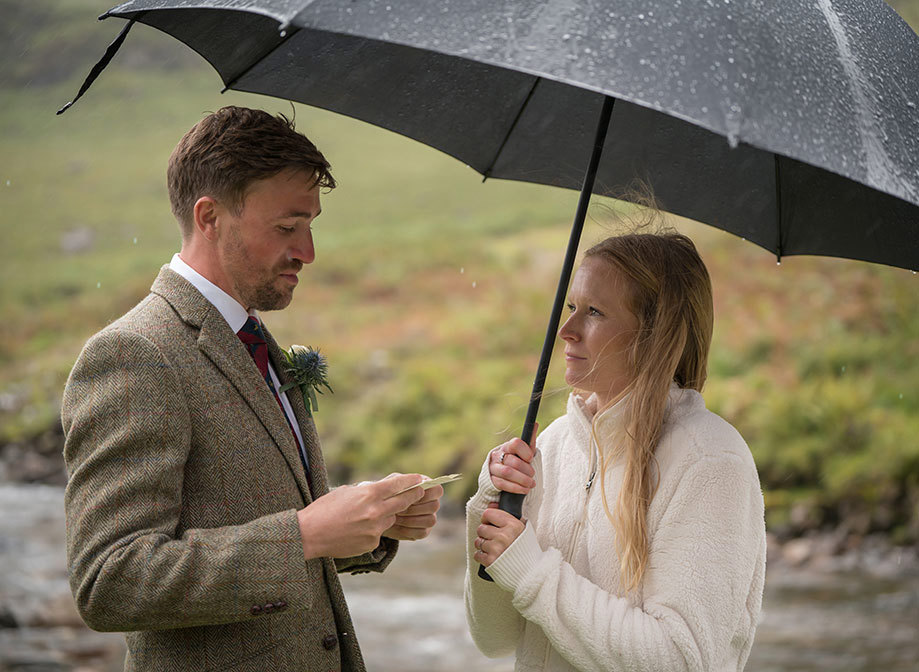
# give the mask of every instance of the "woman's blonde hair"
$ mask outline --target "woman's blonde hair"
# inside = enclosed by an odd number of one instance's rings
[[[680,387],[701,391],[707,377],[707,362],[713,327],[713,305],[710,276],[692,241],[684,235],[672,231],[660,233],[635,233],[608,238],[586,251],[585,258],[597,257],[606,261],[626,279],[625,305],[637,317],[638,327],[627,357],[631,381],[619,399],[628,394],[621,422],[620,440],[605,448],[599,441],[601,490],[605,510],[616,532],[620,564],[621,585],[627,592],[636,589],[642,582],[649,555],[647,511],[657,486],[653,469],[654,453],[664,423],[671,381]],[[605,471],[613,459],[621,456],[624,460],[624,476],[615,512],[611,512],[605,491]]]

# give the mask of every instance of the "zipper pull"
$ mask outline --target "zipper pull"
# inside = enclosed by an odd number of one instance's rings
[[[590,477],[585,486],[585,491],[589,491],[594,481],[596,475],[595,471]]]

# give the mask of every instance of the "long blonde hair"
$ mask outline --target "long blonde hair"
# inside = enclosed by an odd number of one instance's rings
[[[664,423],[671,381],[680,387],[701,391],[707,378],[707,362],[713,327],[713,304],[710,276],[692,241],[681,233],[637,233],[610,237],[589,249],[584,256],[601,258],[611,264],[627,281],[625,304],[638,320],[636,334],[627,355],[631,381],[619,399],[628,395],[621,421],[622,434],[612,447],[598,442],[600,454],[600,481],[604,507],[616,533],[620,564],[621,585],[627,592],[636,589],[642,583],[649,556],[647,511],[657,487],[654,469],[654,453]],[[611,461],[620,456],[625,459],[624,475],[615,511],[611,511],[605,489],[605,473]]]

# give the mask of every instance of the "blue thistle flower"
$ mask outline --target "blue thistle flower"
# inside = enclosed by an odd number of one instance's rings
[[[285,391],[296,385],[300,388],[306,408],[311,415],[313,411],[318,411],[318,404],[317,393],[323,395],[322,386],[333,392],[327,380],[328,366],[325,357],[321,355],[320,350],[293,344],[290,349],[283,352],[288,363],[284,370],[293,380],[281,387],[281,391]]]

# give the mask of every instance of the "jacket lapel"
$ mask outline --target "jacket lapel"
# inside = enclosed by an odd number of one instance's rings
[[[197,341],[198,348],[220,371],[230,382],[252,410],[278,446],[294,476],[305,501],[311,501],[311,496],[296,444],[282,412],[244,345],[232,331],[220,312],[183,278],[167,267],[163,267],[151,290],[165,299],[174,307],[181,318],[189,324],[200,329]],[[278,372],[276,358],[272,357],[276,372]]]
[[[329,488],[327,475],[314,422],[307,410],[299,386],[294,386],[286,391],[288,399],[294,411],[300,432],[303,439],[309,465],[313,489],[313,499],[328,492]],[[290,382],[290,378],[286,372],[286,359],[272,335],[264,328],[269,350],[269,356],[282,387]]]

